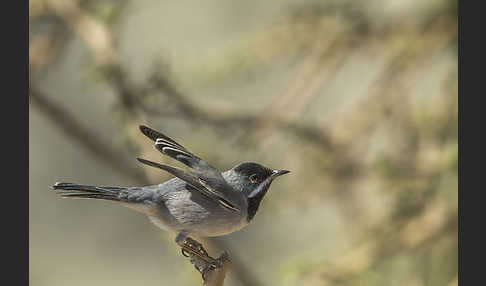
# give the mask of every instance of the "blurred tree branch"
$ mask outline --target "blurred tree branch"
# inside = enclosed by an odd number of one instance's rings
[[[63,130],[65,134],[78,142],[82,143],[86,149],[87,149],[113,169],[121,173],[125,176],[137,182],[148,183],[147,179],[144,173],[125,160],[109,146],[88,129],[83,126],[65,109],[61,108],[35,87],[30,86],[29,93],[30,102],[56,125]]]

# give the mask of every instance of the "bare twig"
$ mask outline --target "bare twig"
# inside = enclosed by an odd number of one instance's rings
[[[230,268],[231,266],[231,262],[229,259],[225,260],[222,266],[213,270],[208,273],[204,281],[204,285],[211,286],[223,286],[224,284],[224,279],[226,278],[226,274]]]
[[[202,276],[204,285],[209,286],[223,286],[227,271],[231,268],[231,261],[227,252],[224,252],[219,258],[215,259],[219,264],[217,267],[202,259],[195,255],[194,254],[190,255],[190,261],[201,274]]]
[[[115,52],[112,33],[104,24],[98,21],[85,12],[81,6],[79,1],[47,0],[45,5],[55,13],[61,17],[67,26],[77,33],[91,51],[97,64],[108,64],[113,62],[116,54]]]

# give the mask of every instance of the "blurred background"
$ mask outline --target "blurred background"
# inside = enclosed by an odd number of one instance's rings
[[[253,222],[243,230],[221,238],[204,240],[212,257],[227,249],[234,263],[224,285],[457,285],[458,136],[457,74],[457,1],[441,0],[298,1],[294,0],[263,1],[211,0],[204,1],[110,0],[29,0],[30,103],[29,122],[30,285],[201,285],[201,277],[172,241],[175,235],[156,228],[144,215],[109,202],[60,199],[49,187],[58,180],[97,185],[135,186],[158,183],[171,177],[167,174],[137,163],[136,156],[175,165],[155,151],[151,141],[139,134],[138,124],[146,124],[167,134],[223,171],[242,161],[257,161],[272,168],[289,169],[292,173],[274,182]]]

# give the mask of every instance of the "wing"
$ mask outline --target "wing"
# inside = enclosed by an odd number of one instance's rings
[[[170,138],[163,134],[146,126],[142,125],[139,126],[141,132],[150,139],[155,142],[158,138],[162,138],[184,150],[186,149]]]
[[[220,171],[215,168],[197,156],[188,151],[187,149],[172,139],[165,135],[146,126],[141,125],[140,129],[143,134],[155,142],[155,148],[164,154],[170,157],[179,161],[192,169],[204,178],[219,179],[224,181]]]
[[[227,183],[222,176],[219,170],[215,168],[197,156],[193,154],[177,142],[165,135],[146,126],[140,126],[140,129],[143,134],[155,142],[155,148],[165,155],[177,160],[192,169],[190,171],[186,171],[173,167],[153,162],[143,159],[137,159],[142,163],[162,169],[183,180],[207,196],[213,199],[224,207],[234,211],[238,211],[236,199],[230,195],[236,193]]]
[[[190,185],[198,191],[205,195],[209,198],[217,202],[218,204],[227,209],[238,212],[240,211],[235,205],[213,190],[206,182],[195,175],[181,169],[174,167],[154,162],[140,158],[137,158],[138,161],[144,164],[161,169],[166,171]]]

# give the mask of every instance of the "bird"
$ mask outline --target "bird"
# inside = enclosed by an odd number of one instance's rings
[[[255,162],[241,162],[230,169],[222,172],[191,152],[171,138],[162,133],[144,125],[139,125],[140,132],[153,141],[155,148],[163,154],[182,163],[188,168],[184,169],[155,162],[140,158],[136,158],[140,163],[166,171],[175,177],[159,184],[139,187],[107,186],[97,186],[60,182],[55,183],[52,187],[62,198],[91,199],[112,201],[145,214],[155,225],[162,229],[176,234],[175,241],[181,248],[184,256],[195,255],[216,267],[219,262],[207,254],[202,245],[189,236],[204,237],[210,237],[223,236],[239,230],[248,225],[254,218],[272,182],[278,177],[291,172],[287,170],[272,169]]]

